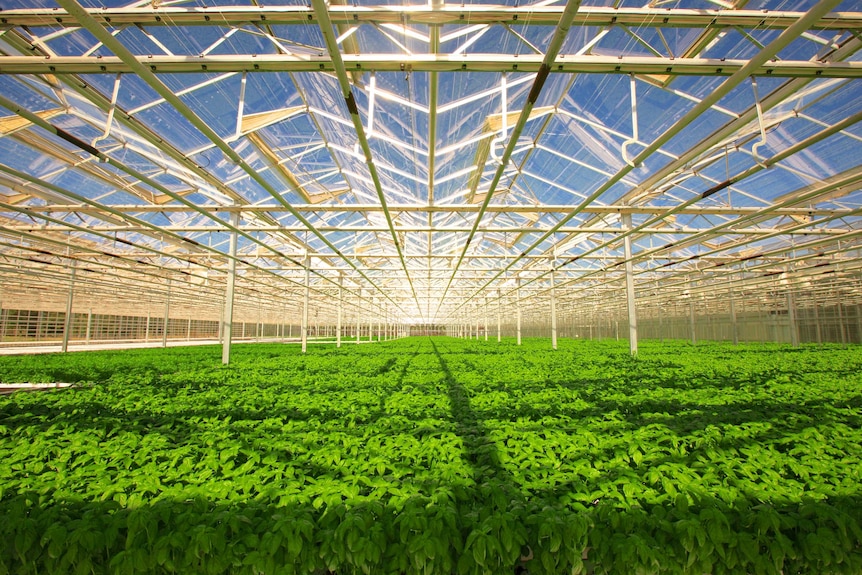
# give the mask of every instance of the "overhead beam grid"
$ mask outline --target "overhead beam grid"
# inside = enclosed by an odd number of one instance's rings
[[[58,8],[0,10],[0,310],[24,306],[33,289],[49,289],[84,297],[137,288],[175,310],[200,298],[240,321],[255,307],[297,317],[305,336],[312,320],[348,326],[393,321],[423,325],[487,321],[488,309],[507,317],[554,312],[554,326],[591,308],[625,310],[634,324],[638,307],[660,310],[684,300],[721,309],[711,290],[726,290],[753,301],[790,285],[795,306],[857,292],[862,284],[862,61],[862,13],[849,2],[772,2],[750,10],[744,1],[712,3],[708,9],[553,3],[379,5],[313,0],[308,6],[191,5],[153,0],[133,3],[58,0]],[[830,287],[817,299],[804,293],[826,277]]]

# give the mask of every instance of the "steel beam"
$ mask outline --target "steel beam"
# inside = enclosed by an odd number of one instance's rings
[[[423,5],[395,6],[330,5],[327,12],[334,23],[366,24],[432,25],[481,25],[516,24],[520,26],[556,26],[564,10],[562,6],[513,6],[470,4],[437,5],[432,8]],[[252,25],[283,25],[319,23],[314,10],[306,6],[236,6],[212,7],[151,6],[147,7],[87,8],[89,15],[103,26],[209,26],[226,27]],[[704,10],[669,8],[622,8],[583,6],[572,21],[572,26],[607,27],[616,25],[634,27],[723,29],[735,27],[765,29],[786,29],[803,16],[804,12],[777,10]],[[4,10],[0,15],[0,24],[7,26],[51,27],[79,27],[78,21],[63,9],[36,8],[28,9]],[[810,24],[810,30],[841,30],[862,28],[862,12],[832,12]]]
[[[112,56],[0,56],[0,74],[106,74],[139,73],[141,67],[154,74],[205,74],[235,72],[335,72],[339,67],[330,56],[265,54],[239,54],[241,55],[133,56],[134,60]],[[542,58],[532,54],[513,55],[509,54],[417,54],[408,56],[401,54],[343,54],[344,69],[353,72],[400,72],[406,70],[413,72],[517,72],[538,73],[542,66]],[[681,59],[649,56],[558,55],[548,66],[551,73],[662,75],[671,76],[730,76],[745,68],[749,61],[736,59],[700,58]],[[835,62],[775,60],[762,62],[745,70],[748,76],[840,78],[862,78],[862,62]]]
[[[236,256],[238,241],[238,236],[237,232],[230,233],[229,248],[229,256],[227,281],[225,291],[222,334],[223,335],[222,348],[222,364],[229,365],[233,331],[232,327],[233,325],[234,301],[236,276],[236,267],[237,261]],[[232,226],[236,229],[239,225],[239,220],[240,216],[239,212],[232,212],[230,215]]]
[[[625,235],[624,241],[625,275],[626,297],[629,327],[629,338],[630,354],[635,357],[638,352],[638,332],[635,287],[634,285],[633,270],[632,244],[630,235]],[[628,230],[632,228],[632,218],[631,214],[624,214],[622,217],[622,222],[625,229]]]
[[[70,265],[70,274],[69,285],[64,324],[61,351],[64,353],[68,351],[68,346],[72,328],[73,328],[72,321],[76,271],[76,262],[74,259]]]
[[[187,206],[175,204],[153,205],[106,204],[104,208],[89,204],[50,204],[26,206],[32,213],[97,213],[103,210],[118,214],[125,213],[173,213],[195,211]],[[388,208],[393,213],[477,213],[480,205],[458,204],[389,204]],[[381,213],[383,208],[377,204],[291,204],[297,212],[308,213]],[[665,215],[671,207],[643,205],[635,206],[612,204],[608,205],[588,205],[580,212],[584,214],[632,214]],[[678,210],[674,209],[674,214],[714,216],[758,214],[763,211],[765,207],[741,206],[698,206],[692,205]],[[514,204],[498,205],[490,204],[485,211],[491,213],[569,213],[573,206],[564,204]],[[202,204],[195,207],[200,210],[228,213],[234,211],[253,213],[290,213],[282,205],[259,205],[225,206],[213,204]],[[832,208],[796,207],[771,210],[770,214],[776,216],[797,216],[802,217],[839,215],[850,212],[850,208]]]

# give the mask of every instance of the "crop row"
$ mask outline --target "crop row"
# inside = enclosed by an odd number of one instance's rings
[[[862,573],[862,394],[862,354],[855,348],[645,344],[635,360],[616,342],[565,341],[555,353],[536,340],[522,346],[441,338],[415,338],[347,348],[314,347],[304,356],[288,345],[238,346],[232,367],[220,366],[216,347],[0,359],[2,381],[72,381],[77,388],[8,396],[0,402],[0,573],[511,573],[522,561],[531,573]]]

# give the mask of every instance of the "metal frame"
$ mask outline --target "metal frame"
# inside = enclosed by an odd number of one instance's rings
[[[771,275],[781,273],[792,286],[781,296],[796,317],[812,304],[802,288],[828,273],[845,305],[857,305],[862,251],[862,164],[858,152],[862,106],[856,85],[862,75],[862,12],[830,12],[839,2],[820,2],[806,12],[787,10],[622,8],[567,5],[495,5],[351,6],[314,0],[310,7],[196,7],[143,5],[84,8],[75,0],[60,0],[61,9],[0,10],[0,103],[8,112],[0,120],[0,300],[7,310],[25,305],[27,290],[41,286],[77,294],[110,281],[172,295],[172,311],[196,296],[217,299],[229,319],[233,302],[263,298],[301,315],[305,342],[309,304],[339,328],[386,319],[388,335],[392,319],[423,325],[477,325],[489,308],[517,310],[519,340],[531,317],[520,305],[553,310],[553,337],[565,332],[565,319],[590,307],[626,310],[635,353],[637,310],[730,288],[740,303],[770,291]],[[224,96],[234,126],[215,123],[204,102]],[[290,103],[258,95],[269,86],[293,94]],[[602,89],[626,99],[620,106],[598,101]],[[227,318],[225,357],[229,357],[230,322]],[[191,36],[210,38],[202,51]],[[668,41],[668,30],[687,40]],[[298,307],[302,293],[314,301]]]

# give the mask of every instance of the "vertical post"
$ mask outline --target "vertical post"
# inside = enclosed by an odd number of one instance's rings
[[[694,295],[692,291],[692,283],[691,279],[688,280],[689,290],[689,300],[690,322],[690,336],[692,345],[696,345],[697,341],[696,336],[695,313],[694,306]]]
[[[500,298],[498,298],[497,315],[497,342],[500,343],[501,341],[501,312],[502,302]]]
[[[223,322],[221,331],[222,335],[222,363],[226,365],[229,364],[233,329],[233,313],[236,275],[236,257],[238,238],[238,232],[234,231],[230,233],[229,246],[229,259],[223,313]],[[230,215],[230,222],[234,229],[238,228],[240,215],[239,211],[233,211]]]
[[[858,301],[855,307],[856,313],[857,335],[857,339],[856,343],[862,343],[862,306]],[[862,286],[859,287],[862,288]]]
[[[167,343],[168,329],[170,308],[171,290],[171,280],[172,279],[168,278],[167,285],[167,293],[165,302],[164,317],[162,340],[162,343],[161,347],[165,348]]]
[[[68,294],[67,298],[66,313],[64,320],[62,347],[61,351],[65,353],[68,351],[68,345],[72,327],[72,315],[74,295],[74,287],[76,272],[76,261],[71,261],[71,270]]]
[[[89,345],[91,338],[92,327],[93,321],[93,311],[91,307],[88,311],[87,325],[86,327],[85,344]]]
[[[818,345],[822,344],[822,335],[819,312],[819,304],[816,292],[813,295],[813,302],[815,323],[815,327],[816,341]]]
[[[263,335],[263,330],[262,305],[262,295],[258,302],[258,309],[257,320],[255,324],[255,341],[258,343]]]
[[[147,314],[145,332],[145,343],[149,342],[150,331],[151,317],[151,312],[148,306]]]
[[[846,344],[847,340],[845,331],[844,320],[843,306],[841,300],[841,296],[840,292],[836,290],[836,298],[838,317],[838,326],[839,330],[840,340],[842,344]]]
[[[303,304],[301,334],[301,349],[302,353],[307,353],[307,345],[309,322],[308,323],[309,307],[310,283],[310,258],[306,253],[305,262],[304,297]]]
[[[339,273],[338,302],[336,340],[337,348],[341,347],[343,305],[343,274]]]
[[[356,343],[360,343],[360,338],[361,326],[359,309],[358,306],[355,312],[356,314],[356,333],[355,335]]]
[[[799,346],[799,333],[796,315],[795,302],[792,285],[792,284],[788,278],[788,285],[786,297],[787,297],[787,302],[789,326],[791,339],[791,344],[794,348]]]
[[[731,330],[733,345],[738,345],[739,341],[739,336],[735,303],[733,287],[733,279],[731,275],[728,282],[729,288],[729,299],[731,326]]]
[[[487,296],[485,296],[484,301],[484,341],[488,342],[488,307]]]
[[[551,330],[551,337],[552,349],[557,350],[557,318],[556,309],[555,286],[555,264],[553,256],[551,259],[550,282],[551,286],[550,291]]]
[[[517,278],[516,283],[517,281],[516,293],[517,291],[516,314],[516,342],[519,347],[521,344],[521,307],[520,278]]]
[[[633,275],[633,263],[632,254],[631,235],[627,234],[624,238],[624,252],[625,262],[626,296],[629,327],[629,334],[630,354],[635,357],[638,352],[638,328],[636,304],[636,298]],[[627,233],[632,227],[632,217],[630,213],[624,213],[622,216],[622,222]]]
[[[223,334],[224,321],[224,317],[225,297],[223,294],[223,299],[221,308],[219,312],[219,316],[217,320],[217,340],[219,345],[223,345],[223,340],[224,332]]]

